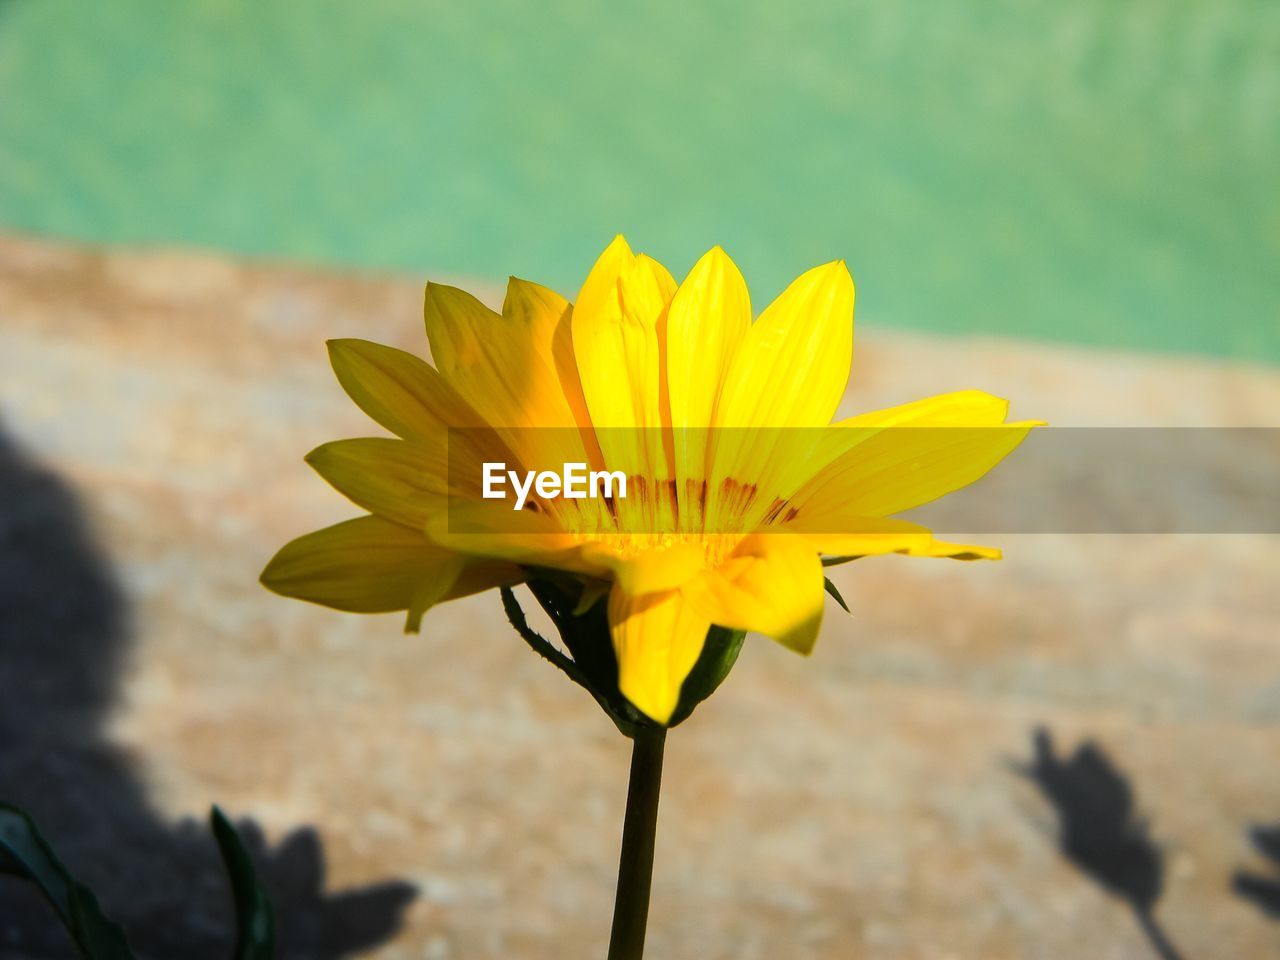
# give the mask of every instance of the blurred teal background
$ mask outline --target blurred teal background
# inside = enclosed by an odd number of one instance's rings
[[[322,262],[500,278],[514,272],[574,292],[593,256],[618,230],[681,273],[704,248],[721,242],[744,268],[759,306],[802,268],[840,256],[848,260],[859,285],[859,316],[875,322],[941,331],[993,334],[1280,361],[1280,5],[1270,0],[1077,0],[1073,2],[735,2],[603,4],[572,0],[480,4],[331,0],[253,3],[0,0],[0,227],[114,243],[193,245]]]

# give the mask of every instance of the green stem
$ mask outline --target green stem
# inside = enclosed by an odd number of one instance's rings
[[[642,960],[649,904],[666,728],[644,728],[634,738],[613,922],[608,960]]]

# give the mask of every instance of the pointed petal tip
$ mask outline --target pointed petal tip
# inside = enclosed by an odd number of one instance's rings
[[[325,343],[330,356],[354,354],[363,351],[385,349],[396,349],[358,337],[338,337],[327,339]]]
[[[717,244],[708,250],[703,259],[721,266],[727,265],[737,270],[736,264],[723,246]]]
[[[429,325],[433,317],[441,312],[438,294],[438,285],[432,281],[428,281],[424,288],[423,314]]]
[[[271,558],[260,573],[258,579],[259,584],[271,592],[283,595],[278,588],[279,582],[277,576],[277,572],[279,557],[279,552]]]
[[[334,447],[343,443],[343,441],[338,441],[330,441],[320,444],[303,455],[303,462],[315,469],[319,472],[319,466],[334,449]]]
[[[460,294],[467,297],[472,296],[465,291],[458,287],[436,281],[430,280],[425,284],[424,295],[428,302],[440,303],[449,296]]]
[[[633,255],[632,249],[624,235],[618,232],[607,245],[603,253],[617,252],[629,255]]]
[[[745,292],[745,282],[737,265],[721,245],[714,245],[698,258],[686,277],[686,281],[692,280],[702,282],[711,279],[717,284],[725,282],[725,278],[730,278],[730,282],[736,283]]]
[[[819,600],[816,607],[809,616],[800,621],[791,624],[789,628],[774,637],[784,647],[804,657],[811,656],[816,646],[824,616],[824,602]]]
[[[792,286],[817,286],[839,291],[852,297],[855,283],[844,259],[837,259],[813,267],[803,273],[793,282]]]
[[[662,725],[667,725],[675,711],[678,701],[678,692],[674,698],[647,685],[623,683],[619,684],[619,690],[634,707],[651,720]]]

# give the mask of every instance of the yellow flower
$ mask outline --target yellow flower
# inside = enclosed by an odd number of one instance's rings
[[[632,251],[618,236],[595,263],[574,306],[549,289],[512,277],[500,315],[457,288],[428,284],[424,319],[435,367],[408,353],[357,339],[330,342],[331,360],[342,387],[369,416],[396,436],[325,443],[306,459],[327,481],[370,514],[301,537],[282,548],[263,571],[262,583],[278,593],[356,612],[407,610],[410,631],[435,603],[522,581],[552,576],[578,585],[580,613],[603,601],[617,662],[617,688],[647,718],[668,723],[711,627],[759,631],[802,653],[811,650],[823,616],[823,557],[848,559],[888,553],[968,559],[999,557],[994,549],[936,541],[926,529],[889,517],[974,482],[1019,444],[1034,423],[1005,423],[1007,402],[975,390],[953,393],[831,423],[847,383],[852,351],[854,285],[843,261],[816,267],[796,279],[753,323],[745,280],[718,246],[702,257],[679,286],[660,263]],[[482,463],[542,467],[577,463],[624,474],[631,482],[626,496],[603,500],[531,496],[531,508],[516,512],[481,495]]]

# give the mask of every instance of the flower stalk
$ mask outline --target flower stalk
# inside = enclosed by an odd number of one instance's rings
[[[634,737],[612,930],[607,960],[642,960],[649,906],[666,729],[661,727],[646,727]]]

